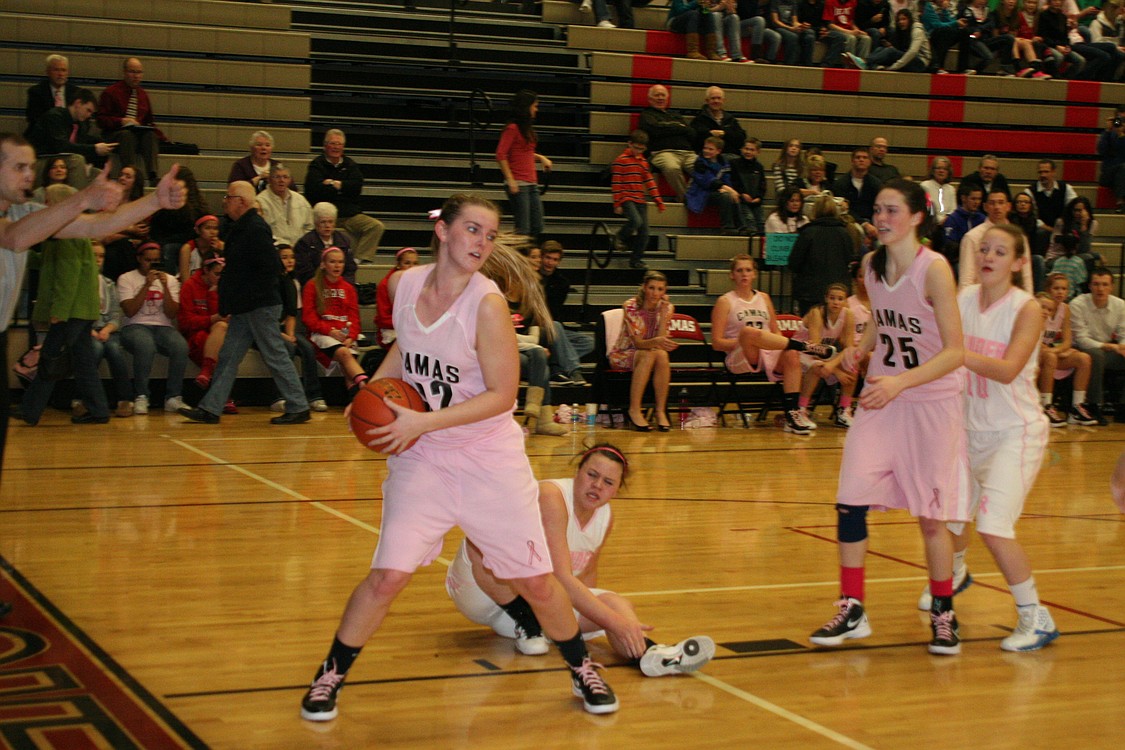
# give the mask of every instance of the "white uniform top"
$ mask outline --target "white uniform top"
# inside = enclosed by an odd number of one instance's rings
[[[841,310],[835,321],[828,320],[828,315],[827,308],[824,308],[823,315],[824,320],[821,335],[821,343],[829,344],[835,346],[841,347],[846,334],[843,327],[846,318],[845,311]]]
[[[751,300],[745,300],[738,296],[737,292],[733,290],[723,295],[729,301],[729,311],[723,334],[724,338],[738,339],[741,328],[748,326],[768,331],[770,327],[771,319],[768,302],[768,296],[756,290]],[[733,370],[737,360],[741,360],[742,354],[741,349],[736,347],[733,351],[727,353],[726,360],[727,367]]]
[[[612,514],[608,503],[596,509],[593,515],[585,527],[580,526],[574,511],[574,479],[547,479],[562,492],[568,515],[567,532],[567,541],[570,552],[572,573],[577,577],[584,573],[590,561],[602,546],[610,525]]]
[[[1014,380],[1007,385],[964,369],[965,377],[966,428],[970,431],[996,431],[1019,427],[1047,420],[1040,405],[1037,383],[1038,352],[1033,350]],[[958,298],[964,332],[964,343],[967,350],[988,357],[1003,358],[1011,340],[1014,324],[1022,307],[1032,298],[1027,292],[1014,287],[998,301],[985,310],[980,307],[980,285],[971,285],[960,291]]]
[[[491,293],[504,300],[496,284],[479,273],[473,275],[465,289],[445,313],[428,326],[423,326],[416,316],[416,302],[426,280],[437,265],[429,264],[408,269],[399,276],[393,311],[403,379],[419,391],[433,411],[463,402],[483,392],[485,385],[476,350],[476,330],[478,309],[484,298]],[[480,441],[486,442],[520,429],[510,416],[513,409],[480,421],[426,433],[419,438],[419,445],[453,448]],[[464,471],[473,471],[473,466],[463,466]]]
[[[857,296],[853,295],[848,298],[847,302],[848,306],[852,313],[854,328],[853,344],[859,344],[862,338],[868,324],[871,320],[871,310],[861,302]]]
[[[11,321],[18,300],[28,258],[28,252],[15,252],[7,248],[0,248],[0,332],[6,331]],[[14,223],[34,212],[45,208],[41,204],[29,202],[11,205],[3,217]]]
[[[1041,342],[1043,345],[1052,346],[1059,343],[1062,338],[1062,329],[1067,309],[1066,303],[1059,303],[1054,315],[1046,320]]]

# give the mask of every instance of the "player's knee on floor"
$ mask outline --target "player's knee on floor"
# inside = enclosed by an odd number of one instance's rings
[[[867,530],[866,517],[868,510],[868,506],[854,506],[837,504],[836,508],[838,515],[838,541],[845,543],[863,542],[868,538]]]

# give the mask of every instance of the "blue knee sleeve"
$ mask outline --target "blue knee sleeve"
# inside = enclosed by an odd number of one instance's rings
[[[838,541],[846,543],[862,542],[868,539],[866,517],[868,510],[868,506],[854,506],[837,504],[836,508],[838,515]]]

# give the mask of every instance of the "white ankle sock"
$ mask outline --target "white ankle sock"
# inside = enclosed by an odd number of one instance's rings
[[[1035,580],[1032,575],[1026,581],[1009,587],[1015,600],[1016,606],[1021,607],[1038,605],[1039,602]]]

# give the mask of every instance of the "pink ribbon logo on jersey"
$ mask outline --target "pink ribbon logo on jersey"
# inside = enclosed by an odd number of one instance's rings
[[[535,562],[542,562],[542,558],[536,550],[534,541],[527,541],[527,545],[529,552],[529,558],[528,565],[531,565]]]

